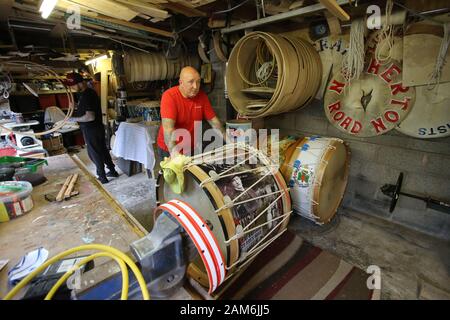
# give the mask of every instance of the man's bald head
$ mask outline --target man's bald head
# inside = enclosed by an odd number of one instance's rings
[[[201,80],[200,75],[196,69],[190,66],[187,66],[181,69],[179,83],[179,88],[183,96],[187,98],[191,98],[195,97],[198,93],[200,88],[200,84]]]

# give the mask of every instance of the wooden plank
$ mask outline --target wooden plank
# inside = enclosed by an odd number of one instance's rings
[[[327,11],[325,14],[331,35],[339,35],[343,32],[342,31],[339,19]]]
[[[158,4],[164,4],[168,2],[167,0],[141,0],[142,2],[149,3],[157,5]]]
[[[331,13],[339,19],[343,21],[347,21],[350,20],[350,16],[336,3],[336,0],[319,0],[322,5],[327,8],[330,13]]]
[[[130,21],[137,16],[138,12],[134,11],[123,5],[113,1],[109,0],[98,0],[94,1],[88,0],[63,0],[72,4],[76,4],[87,9],[92,10],[101,14],[118,19],[122,19],[126,21]]]
[[[167,9],[180,14],[184,15],[188,17],[206,17],[207,15],[206,13],[197,9],[190,7],[188,7],[178,3],[171,2],[163,5],[165,9]]]
[[[129,244],[148,233],[143,227],[121,206],[83,166],[78,165],[79,159],[64,155],[47,158],[49,166],[44,166],[44,173],[49,181],[33,188],[32,196],[34,203],[34,207],[29,213],[5,223],[0,223],[0,258],[11,260],[6,267],[0,271],[0,297],[2,297],[9,291],[7,287],[7,273],[19,260],[24,254],[41,246],[49,250],[49,258],[68,249],[85,244],[90,238],[94,243],[110,245],[124,252],[129,252]],[[48,202],[43,196],[48,193],[56,194],[67,175],[79,173],[79,180],[78,187],[79,195],[64,202]],[[99,261],[95,261],[97,266],[103,265]],[[91,252],[82,252],[86,254]]]
[[[162,36],[172,38],[173,36],[172,32],[164,30],[135,23],[117,19],[87,12],[88,13],[82,14],[82,20],[84,16],[90,18],[96,18],[99,22],[103,22],[106,28],[109,24],[113,28],[112,24],[115,24],[119,26],[131,28],[131,29],[144,31]],[[65,8],[64,3],[60,8]],[[60,6],[60,2],[58,2],[58,6]]]
[[[130,8],[135,11],[143,13],[152,17],[163,19],[165,19],[169,17],[170,16],[168,12],[148,3],[143,3],[139,1],[133,0],[117,0],[120,2],[125,4]]]
[[[70,181],[70,183],[67,188],[67,189],[64,194],[64,199],[67,199],[71,197],[73,192],[73,189],[78,178],[78,173],[73,175]]]
[[[56,198],[56,201],[62,201],[66,190],[70,183],[73,176],[74,175],[69,175],[66,179],[58,194]]]

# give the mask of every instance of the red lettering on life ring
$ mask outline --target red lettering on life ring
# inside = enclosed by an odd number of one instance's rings
[[[381,132],[380,131],[385,131],[387,129],[383,122],[383,119],[380,117],[379,116],[376,120],[372,119],[370,122],[376,130],[377,134]],[[381,127],[381,130],[380,129]]]
[[[392,63],[389,68],[384,71],[384,72],[380,74],[380,76],[385,82],[389,83],[392,81],[392,77],[391,77],[395,71],[399,76],[401,72],[401,70],[398,66],[393,63]]]
[[[344,119],[345,113],[341,111],[338,111],[338,113],[337,111],[333,117],[334,120],[337,121],[341,120],[343,117]]]
[[[374,74],[378,75],[379,69],[381,65],[375,58],[372,58],[368,68],[367,71],[368,74]]]
[[[355,134],[358,133],[360,133],[358,132],[362,129],[362,125],[359,121],[355,121],[355,122],[350,132]]]
[[[384,115],[385,119],[390,122],[394,123],[398,121],[400,117],[397,111],[389,110],[384,113]]]
[[[329,90],[335,91],[336,93],[341,94],[342,91],[346,84],[344,83],[342,83],[334,79],[333,79],[332,83],[329,88]]]
[[[348,130],[349,125],[350,125],[353,120],[351,117],[347,116],[339,125],[343,128],[347,130]]]
[[[328,110],[329,109],[331,114],[335,111],[339,110],[341,107],[340,101],[338,101],[328,106]]]
[[[402,105],[402,110],[406,110],[408,109],[411,98],[407,97],[402,101],[401,101],[393,99],[390,102],[390,104],[397,104]]]
[[[400,92],[404,93],[405,92],[409,91],[409,87],[403,87],[401,82],[399,83],[398,83],[390,85],[391,90],[391,94],[394,95],[398,94]]]

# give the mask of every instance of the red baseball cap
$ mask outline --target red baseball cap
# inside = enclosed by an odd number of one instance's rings
[[[64,84],[68,86],[72,86],[84,81],[84,80],[81,74],[74,72],[73,72],[66,75],[66,79],[64,80],[63,81]]]

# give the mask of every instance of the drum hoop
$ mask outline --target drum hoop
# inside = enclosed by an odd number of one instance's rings
[[[230,208],[226,208],[218,212],[219,220],[223,221],[223,227],[225,227],[224,231],[227,241],[230,237],[230,235],[236,234],[236,227],[233,220],[233,216]],[[203,189],[207,192],[208,197],[212,200],[212,204],[216,207],[216,209],[221,207],[225,205],[223,200],[224,196],[218,187],[214,182],[210,182],[203,185]],[[227,266],[232,264],[239,259],[239,247],[238,240],[234,240],[230,242],[229,251],[227,259]],[[188,166],[187,170],[196,178],[201,182],[202,181],[210,178],[208,174],[201,169],[198,165]]]
[[[285,179],[288,181],[292,175],[292,167],[288,165],[293,163],[293,158],[294,154],[297,150],[301,143],[303,142],[304,138],[300,139],[299,139],[293,143],[287,148],[286,152],[285,161],[281,164],[280,169],[280,171]]]
[[[215,184],[213,186],[209,183],[204,185],[202,189],[210,200],[212,205],[217,209],[220,206],[224,205],[223,199],[223,195]],[[230,235],[236,234],[234,222],[232,219],[232,214],[229,208],[223,210],[227,211],[228,209],[229,214],[218,213],[218,218],[221,224],[225,238],[228,239]],[[206,270],[203,271],[195,262],[191,262],[188,267],[187,273],[190,277],[195,279],[208,288],[209,282]],[[239,247],[238,240],[234,240],[226,247],[227,253],[226,265],[230,265],[239,259]],[[198,184],[203,180],[210,177],[197,165],[193,165],[186,169]],[[157,180],[157,201],[161,201],[163,199],[159,199],[159,190],[162,177],[163,176],[161,171]],[[155,221],[158,215],[154,213],[154,219]]]
[[[336,139],[332,139],[330,146],[337,146],[341,143],[344,147],[347,155],[345,162],[344,182],[342,185],[342,194],[341,198],[331,210],[331,215],[327,217],[323,217],[319,216],[319,205],[313,204],[312,207],[314,216],[318,217],[321,223],[325,223],[329,222],[336,212],[339,206],[342,201],[345,191],[348,179],[348,174],[350,162],[350,151],[348,147],[345,143],[340,141]],[[317,203],[319,199],[321,183],[323,179],[324,174],[327,167],[322,163],[318,165],[317,175],[314,178],[321,182],[319,184],[315,184],[313,192],[313,200]],[[323,153],[322,159],[327,163],[331,159],[332,155],[336,152],[337,148],[329,148]]]
[[[288,161],[287,158],[285,163],[286,163],[285,167],[288,168],[285,170],[286,174],[285,177],[287,182],[291,179],[293,172],[293,165],[295,160],[298,159],[301,149],[301,148],[308,140],[307,136],[303,138],[301,140],[300,138],[298,142],[293,145],[293,151]]]

